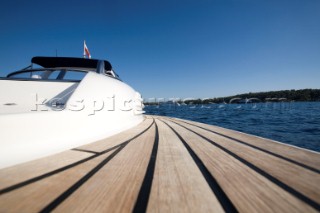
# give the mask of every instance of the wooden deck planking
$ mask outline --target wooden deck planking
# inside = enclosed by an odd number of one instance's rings
[[[86,184],[80,187],[73,195],[69,197],[55,209],[55,212],[68,212],[73,210],[76,205],[77,211],[84,212],[115,212],[132,211],[145,175],[149,159],[155,138],[155,124],[149,130],[129,143],[108,163],[101,168],[93,177],[88,180]]]
[[[282,159],[266,153],[261,151],[233,141],[233,140],[224,137],[191,125],[187,125],[181,122],[179,124],[188,128],[210,139],[215,142],[249,162],[258,167],[275,178],[279,180],[289,186],[293,186],[298,191],[317,202],[320,203],[320,185],[314,185],[313,183],[317,182],[320,183],[320,176],[316,173]],[[275,167],[271,165],[278,165]]]
[[[218,148],[209,143],[202,138],[174,123],[167,121],[186,141],[199,157],[211,173],[216,179],[227,195],[239,211],[256,212],[262,209],[266,212],[317,212],[312,208],[303,202],[282,189],[244,164]]]
[[[209,188],[208,184],[190,155],[178,137],[165,124],[158,120],[157,123],[159,130],[159,144],[155,170],[150,196],[150,200],[148,206],[148,212],[224,212],[220,204],[210,188]]]
[[[63,168],[63,167],[80,161],[92,156],[93,154],[89,153],[73,151],[69,150],[67,151],[43,158],[40,160],[36,160],[0,170],[0,190],[14,185],[31,179],[37,177],[41,176],[56,170]]]
[[[1,195],[0,204],[0,212],[39,212],[73,185],[76,183],[89,172],[104,159],[113,152],[110,152],[91,160],[59,173],[50,176],[46,178],[27,185],[7,193]]]
[[[319,153],[311,152],[258,137],[222,128],[195,122],[158,116],[146,116],[145,120],[137,126],[114,136],[55,155],[5,169],[0,170],[0,212],[46,212],[50,211],[63,212],[67,211],[88,212],[145,212],[224,212],[313,212],[320,211],[320,182],[319,167],[320,157]]]
[[[224,128],[192,121],[173,118],[174,120],[189,124],[198,126],[215,132],[221,134],[231,137],[238,140],[243,141],[249,144],[257,147],[271,152],[306,165],[316,169],[316,170],[320,171],[320,160],[319,153],[292,146],[268,139],[244,133],[237,131]]]

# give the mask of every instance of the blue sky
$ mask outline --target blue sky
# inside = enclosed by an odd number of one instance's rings
[[[0,55],[0,76],[27,66],[33,56],[55,56],[56,48],[59,56],[82,57],[84,38],[93,58],[106,59],[110,61],[123,80],[142,93],[144,98],[158,97],[169,98],[175,97],[184,98],[192,97],[197,98],[218,97],[249,92],[289,89],[320,88],[320,0],[172,0],[66,1],[57,0],[53,1],[20,1],[0,1],[1,48]]]

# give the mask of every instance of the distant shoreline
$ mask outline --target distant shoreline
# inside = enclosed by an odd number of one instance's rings
[[[148,102],[144,102],[145,105],[157,105],[161,103],[165,103],[190,104],[228,104],[251,103],[256,103],[263,102],[261,103],[270,102],[315,102],[320,101],[320,89],[301,89],[299,90],[285,90],[275,91],[248,93],[240,94],[232,96],[220,97],[216,98],[196,99],[178,99],[178,98],[166,100],[162,99],[158,101],[157,100]]]

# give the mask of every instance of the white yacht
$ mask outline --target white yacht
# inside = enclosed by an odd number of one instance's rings
[[[11,73],[0,79],[0,167],[3,168],[56,153],[110,136],[130,128],[143,121],[143,107],[141,95],[121,80],[108,61],[102,60],[62,57],[33,57],[30,66],[19,71]]]

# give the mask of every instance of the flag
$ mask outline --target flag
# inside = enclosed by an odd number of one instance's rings
[[[87,55],[87,58],[91,59],[91,55],[85,42],[84,40],[84,50],[83,55],[85,59]]]

